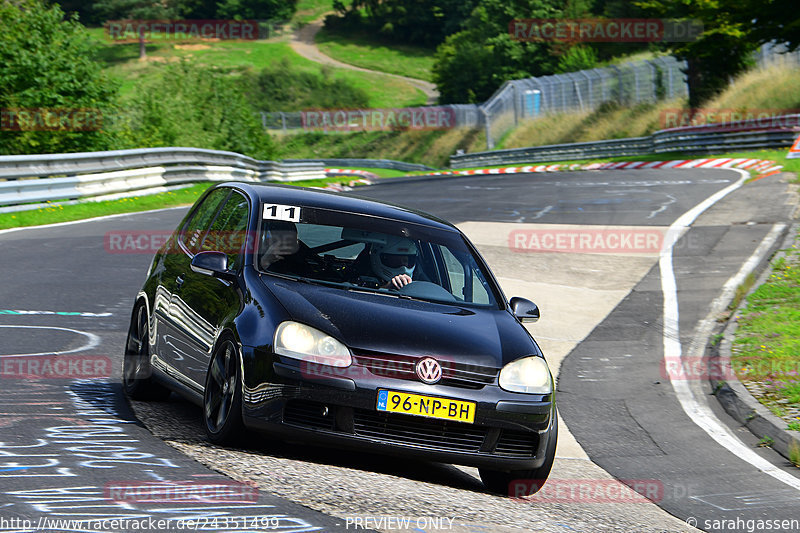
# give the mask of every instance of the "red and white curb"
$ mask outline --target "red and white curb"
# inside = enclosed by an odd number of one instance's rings
[[[711,159],[674,160],[662,161],[636,161],[605,163],[573,164],[534,165],[518,167],[505,167],[501,168],[447,171],[434,172],[425,175],[435,176],[440,175],[478,175],[531,173],[586,170],[615,170],[638,169],[685,169],[708,168],[737,168],[755,171],[759,173],[759,178],[779,172],[783,167],[770,160],[750,159],[716,158]]]
[[[734,168],[753,171],[758,173],[757,180],[780,172],[783,167],[774,161],[768,160],[737,158],[714,158],[712,159],[699,159],[656,161],[635,161],[604,163],[571,164],[531,165],[524,166],[466,170],[440,171],[423,174],[415,174],[415,176],[446,176],[495,175],[590,170],[621,170],[644,169],[707,169],[712,168],[727,169]],[[326,175],[344,175],[363,176],[362,179],[352,181],[347,185],[331,184],[323,188],[328,190],[345,191],[359,185],[369,185],[380,178],[376,174],[363,170],[356,170],[325,168]]]
[[[344,176],[361,176],[361,178],[350,181],[347,185],[339,184],[329,184],[324,187],[319,187],[320,189],[338,191],[348,191],[355,187],[367,185],[371,185],[376,180],[380,179],[379,175],[363,170],[347,169],[325,168],[324,171],[326,176],[330,177],[339,175]]]

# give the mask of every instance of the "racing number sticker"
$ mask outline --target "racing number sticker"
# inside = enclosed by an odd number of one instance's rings
[[[292,222],[299,222],[301,217],[301,208],[296,206],[292,206],[276,204],[265,204],[263,212],[263,219],[268,220],[278,220]]]

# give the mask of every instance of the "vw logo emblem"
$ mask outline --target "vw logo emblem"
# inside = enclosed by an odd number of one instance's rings
[[[435,384],[442,378],[442,369],[440,364],[434,359],[430,357],[425,357],[417,362],[415,368],[416,373],[420,380],[428,384]]]

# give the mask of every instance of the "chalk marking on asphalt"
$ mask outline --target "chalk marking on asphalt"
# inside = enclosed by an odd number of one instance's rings
[[[679,311],[676,279],[674,274],[672,252],[675,244],[682,233],[705,211],[728,194],[741,187],[750,176],[746,171],[730,169],[740,173],[741,177],[738,181],[714,194],[678,218],[669,228],[660,257],[661,284],[664,302],[663,315],[663,354],[665,362],[683,356],[679,334]],[[779,468],[757,454],[742,442],[717,418],[708,405],[699,402],[690,384],[690,380],[669,380],[683,409],[691,419],[720,445],[766,474],[800,491],[800,480]],[[706,323],[724,299],[725,294],[735,289],[750,270],[755,267],[771,246],[783,228],[776,224],[757,249],[745,263],[737,274],[727,281],[723,288],[723,293],[712,304],[712,313],[705,319]],[[708,336],[703,337],[708,326],[700,326],[690,345],[689,356],[696,355],[696,351],[704,347]]]
[[[539,211],[530,219],[534,220],[540,218],[549,212],[555,207],[551,205],[549,205]]]
[[[25,357],[63,355],[92,349],[96,347],[100,344],[100,339],[97,335],[84,331],[61,327],[51,326],[15,325],[0,325],[0,328],[42,329],[68,331],[86,337],[87,341],[84,345],[74,349],[63,351],[55,351],[35,353],[19,354],[6,354],[0,355],[0,359],[7,357]]]
[[[108,312],[101,313],[81,312],[73,312],[30,310],[22,310],[0,309],[0,315],[25,316],[38,316],[45,315],[68,316],[91,317],[95,318],[112,316],[112,313]]]

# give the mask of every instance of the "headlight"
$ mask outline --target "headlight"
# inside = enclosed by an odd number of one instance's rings
[[[550,394],[553,390],[552,378],[547,364],[543,358],[534,356],[520,359],[512,362],[504,366],[500,373],[499,380],[500,387],[506,391],[536,394]]]
[[[304,361],[338,367],[347,367],[353,362],[349,349],[342,343],[330,336],[316,329],[297,322],[288,321],[280,324],[276,330],[274,342],[274,350],[277,354]]]

